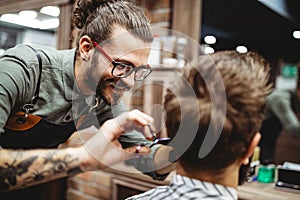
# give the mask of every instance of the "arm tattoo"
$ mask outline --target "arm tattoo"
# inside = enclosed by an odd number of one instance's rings
[[[16,165],[17,160],[15,158],[11,164],[5,162],[5,166],[0,167],[0,190],[4,190],[8,189],[9,185],[15,186],[17,182],[17,176],[20,176],[29,171],[28,170],[28,169],[33,163],[37,158],[37,156],[33,156],[24,160],[17,164]]]
[[[58,178],[74,175],[83,172],[78,163],[78,158],[74,157],[70,154],[66,153],[62,154],[57,152],[62,152],[56,150],[50,151],[48,150],[38,156],[32,156],[24,158],[22,153],[15,153],[12,162],[10,163],[5,162],[4,166],[0,166],[0,191],[10,190],[8,189],[14,186],[22,188],[27,186],[34,185],[48,181]],[[19,186],[15,186],[19,183],[17,182],[20,181]]]

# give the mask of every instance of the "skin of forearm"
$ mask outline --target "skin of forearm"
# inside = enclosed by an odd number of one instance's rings
[[[0,167],[0,191],[9,191],[19,189],[30,186],[39,184],[63,177],[70,176],[77,174],[82,172],[82,163],[79,162],[79,157],[82,152],[80,148],[67,148],[69,149],[39,150],[32,150],[28,151],[16,150],[6,150],[4,149],[0,150],[0,156],[1,160]]]

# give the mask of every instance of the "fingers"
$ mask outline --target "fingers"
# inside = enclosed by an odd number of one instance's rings
[[[143,135],[145,136],[147,140],[151,140],[152,142],[153,138],[153,130],[151,129],[149,124],[145,126],[144,125],[143,130],[139,131],[145,134]]]
[[[138,145],[137,147],[136,145],[136,149],[135,153],[139,153],[140,150],[141,152],[142,146],[143,145]]]
[[[134,153],[136,155],[146,155],[150,153],[151,151],[152,150],[148,147],[142,144],[140,145],[136,145],[125,149],[126,152],[130,153]]]
[[[119,159],[122,160],[127,160],[135,157],[138,156],[148,155],[151,151],[152,150],[148,147],[143,145],[137,145],[124,149],[121,150],[122,152]]]
[[[132,110],[132,111],[124,113],[117,117],[113,119],[107,121],[102,125],[101,130],[112,140],[117,138],[122,134],[125,132],[129,132],[133,130],[137,130],[143,132],[144,127],[149,124],[153,121],[152,117],[138,110]],[[149,132],[145,132],[146,133],[145,137],[151,137],[151,135]]]
[[[152,131],[150,127],[149,128],[149,124],[153,123],[153,118],[150,116],[138,110],[134,110],[130,112],[129,111],[129,116],[130,114],[132,120],[138,120],[136,121],[135,121],[137,126],[135,126],[135,129],[142,133],[144,133],[144,135],[148,140],[152,140],[153,138]]]
[[[143,126],[145,126],[153,122],[153,118],[150,116],[136,109],[134,110],[133,110],[129,112],[128,111],[128,116],[125,112],[121,118],[119,119],[125,121],[122,117],[127,117],[128,119],[126,120],[129,120],[133,122],[138,125]]]
[[[82,156],[87,160],[83,163],[88,163],[85,167],[92,169],[98,168],[100,169],[106,166],[111,166],[121,161],[127,160],[136,156],[149,154],[152,150],[148,147],[143,145],[137,145],[124,149],[123,149],[121,145],[117,139],[113,140],[100,133],[95,135],[94,137],[89,140],[82,146],[81,150],[85,156]]]

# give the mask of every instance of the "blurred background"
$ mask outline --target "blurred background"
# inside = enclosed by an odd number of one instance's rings
[[[209,54],[221,50],[235,50],[239,52],[256,51],[263,55],[271,64],[270,81],[274,83],[274,87],[281,88],[295,88],[297,68],[300,64],[300,0],[150,0],[136,0],[136,2],[144,8],[151,21],[151,25],[157,29],[155,33],[156,37],[152,45],[158,49],[152,52],[149,61],[153,68],[153,72],[142,85],[138,84],[132,93],[127,96],[128,105],[132,108],[138,108],[151,115],[155,118],[156,127],[164,137],[164,117],[162,108],[163,98],[168,83],[176,79],[176,75],[180,72],[186,62],[194,58],[201,53]],[[75,47],[75,40],[77,31],[72,24],[72,10],[77,0],[0,0],[0,55],[7,49],[21,43],[44,45],[54,49],[67,49]],[[64,199],[120,199],[160,185],[166,184],[168,182],[155,181],[145,176],[133,174],[125,174],[118,171],[101,171],[84,173],[60,182],[56,182],[49,187],[45,188],[45,199],[53,199],[57,200]],[[291,149],[293,141],[281,145],[280,149]],[[288,155],[298,154],[298,150],[292,152]],[[176,34],[170,30],[177,31],[181,34]],[[199,45],[202,49],[197,49]]]
[[[252,50],[257,51],[267,58],[272,65],[271,80],[275,82],[278,74],[282,74],[283,70],[285,76],[294,76],[295,67],[299,61],[300,43],[300,4],[298,0],[245,0],[241,1],[237,0],[197,0],[191,4],[195,7],[191,7],[188,2],[177,0],[154,0],[150,1],[142,0],[137,0],[137,2],[146,8],[152,21],[153,27],[167,28],[180,31],[198,41],[203,47],[206,53],[227,49],[235,49],[241,52]],[[29,43],[45,45],[51,47],[61,49],[72,47],[72,42],[76,31],[72,25],[71,21],[71,11],[76,0],[57,0],[50,2],[43,0],[0,0],[0,52],[19,43]],[[289,83],[284,82],[277,87],[285,86],[289,87]]]
[[[272,81],[275,81],[277,75],[282,74],[286,77],[295,77],[296,66],[299,61],[300,43],[300,2],[296,0],[246,0],[242,1],[236,0],[203,0],[202,15],[202,29],[200,43],[209,45],[207,51],[209,52],[227,49],[235,49],[241,52],[252,50],[257,51],[269,60],[272,66]],[[277,87],[287,87],[291,86],[286,82],[280,83]]]

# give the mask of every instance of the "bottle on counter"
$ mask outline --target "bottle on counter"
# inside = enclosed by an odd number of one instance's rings
[[[270,183],[275,181],[275,172],[276,168],[275,164],[271,163],[261,163],[263,164],[259,167],[258,172],[258,176],[257,180],[260,182],[266,183]]]

